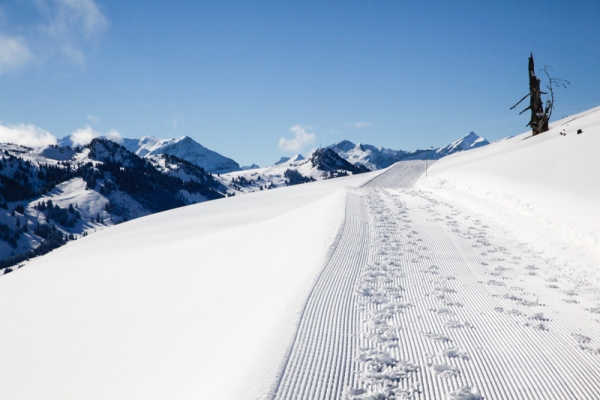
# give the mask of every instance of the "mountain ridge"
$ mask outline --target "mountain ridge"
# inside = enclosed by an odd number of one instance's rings
[[[435,149],[421,149],[412,151],[396,150],[361,143],[355,144],[348,140],[344,140],[326,147],[338,153],[341,157],[353,164],[361,164],[372,170],[385,168],[399,161],[406,160],[426,160],[424,159],[436,160],[451,154],[476,148],[489,144],[489,141],[479,136],[472,131],[466,135],[446,146]]]

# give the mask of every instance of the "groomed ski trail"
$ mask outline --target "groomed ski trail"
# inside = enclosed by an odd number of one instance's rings
[[[400,163],[348,196],[345,221],[334,249],[307,302],[293,346],[273,398],[278,399],[439,399],[462,400],[496,399],[600,399],[600,307],[589,304],[561,271],[560,261],[532,249],[466,211],[441,201],[430,194],[410,188],[424,171],[424,162]]]
[[[344,387],[354,384],[355,376],[353,357],[356,350],[358,321],[355,300],[352,291],[361,266],[367,259],[371,231],[367,223],[366,209],[361,196],[350,194],[347,200],[345,219],[337,244],[326,266],[313,289],[305,307],[291,352],[277,388],[274,399],[334,399],[339,398]]]

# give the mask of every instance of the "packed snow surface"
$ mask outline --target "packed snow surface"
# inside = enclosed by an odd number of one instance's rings
[[[551,131],[535,137],[526,134],[429,163],[420,160],[402,162],[382,171],[237,196],[160,213],[117,226],[61,248],[0,279],[0,355],[0,385],[3,397],[46,399],[112,398],[277,399],[600,399],[600,312],[599,241],[600,159],[594,154],[600,146],[600,107],[553,124]]]

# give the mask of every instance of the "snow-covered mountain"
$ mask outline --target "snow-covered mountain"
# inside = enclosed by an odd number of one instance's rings
[[[340,142],[327,147],[338,153],[343,158],[353,164],[360,164],[365,166],[372,170],[385,168],[399,161],[406,160],[426,160],[424,159],[436,160],[451,154],[476,148],[489,144],[487,140],[477,135],[473,131],[462,138],[444,147],[436,149],[418,150],[413,151],[395,150],[360,143],[356,144],[346,140]]]
[[[245,166],[241,166],[240,169],[243,170],[247,170],[256,169],[260,168],[260,166],[256,164],[251,164],[253,165]]]
[[[290,158],[283,157],[276,163],[269,167],[238,171],[226,174],[221,174],[218,178],[222,184],[230,189],[231,193],[236,194],[248,193],[281,187],[363,173],[369,171],[365,166],[356,166],[343,159],[331,149],[324,148],[316,150],[305,159],[300,153]]]
[[[435,150],[435,154],[433,158],[438,159],[454,153],[465,151],[488,145],[490,142],[484,138],[479,136],[473,132],[469,133],[460,139],[444,147]]]
[[[97,137],[86,146],[78,148],[50,146],[38,150],[0,142],[2,157],[0,161],[0,269],[9,266],[28,258],[43,254],[69,241],[124,221],[182,206],[226,196],[228,189],[209,173],[196,165],[172,155],[156,154],[141,158],[117,143]]]
[[[311,165],[321,171],[329,173],[329,177],[333,177],[341,173],[346,173],[358,174],[368,172],[371,170],[362,165],[355,165],[340,157],[336,152],[329,148],[321,148],[316,150],[311,154],[310,159]]]
[[[126,149],[141,157],[147,157],[152,155],[165,154],[169,154],[190,162],[200,167],[209,172],[216,173],[224,173],[241,170],[239,164],[233,160],[206,148],[187,136],[177,139],[159,139],[152,136],[148,136],[140,139],[123,139],[123,144]]]
[[[51,146],[36,150],[5,144],[0,145],[8,157],[9,167],[0,172],[0,200],[12,217],[0,220],[6,227],[0,238],[0,260],[4,266],[11,265],[32,251],[40,252],[47,248],[55,247],[65,241],[50,242],[48,234],[27,228],[37,220],[56,230],[53,238],[76,238],[100,228],[172,208],[230,195],[246,193],[366,172],[368,167],[383,168],[401,159],[424,158],[436,159],[452,153],[484,145],[488,142],[473,133],[443,148],[427,152],[404,152],[344,141],[326,148],[316,150],[306,160],[300,153],[290,158],[283,158],[273,166],[265,168],[254,166],[247,170],[240,170],[239,165],[231,160],[205,148],[188,137],[164,140],[151,137],[139,139],[123,139],[124,146],[103,138],[94,139],[88,146],[72,148],[69,137],[59,142],[68,146]],[[49,203],[58,208],[54,214],[43,207],[40,212],[37,205]],[[223,172],[218,176],[213,176],[201,166],[207,166],[212,173]],[[58,209],[70,210],[72,214],[66,214]],[[21,219],[12,215],[21,211]],[[82,220],[74,219],[75,211]]]
[[[276,162],[272,165],[279,165],[284,163],[288,163],[288,162],[292,163],[301,161],[305,159],[301,154],[297,154],[291,157],[282,157]]]

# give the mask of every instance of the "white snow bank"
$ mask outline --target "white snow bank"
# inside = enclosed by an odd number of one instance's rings
[[[517,217],[523,224],[528,224],[528,228],[516,233],[529,240],[535,240],[530,231],[535,231],[537,235],[549,235],[556,239],[555,243],[572,250],[572,254],[592,265],[600,259],[600,158],[597,153],[600,148],[600,107],[554,122],[549,131],[533,137],[530,132],[477,149],[447,157],[435,163],[429,170],[428,177],[419,180],[418,187],[436,191],[454,200],[469,204],[477,209],[509,224]],[[594,267],[590,272],[594,274],[596,281],[600,283],[600,272]]]
[[[378,172],[262,192],[199,204],[141,218],[74,242],[30,263],[27,267],[2,277],[0,281],[0,355],[0,387],[5,398],[118,399],[249,399],[266,398],[294,335],[299,314],[343,219],[346,194],[344,187],[361,185]]]

